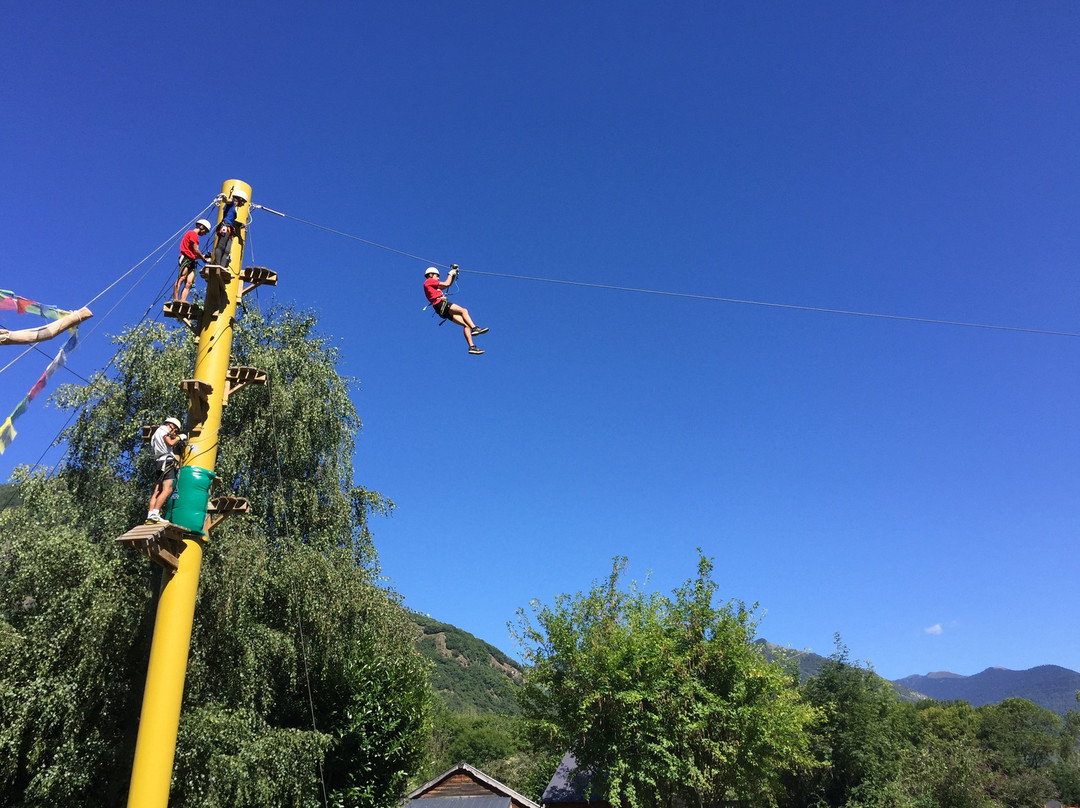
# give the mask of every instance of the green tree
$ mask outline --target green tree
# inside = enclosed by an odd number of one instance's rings
[[[898,702],[889,684],[870,669],[850,662],[848,650],[836,636],[837,650],[803,687],[804,699],[823,712],[824,720],[813,729],[815,755],[825,765],[798,778],[791,785],[791,805],[804,806],[823,804],[831,806],[875,805],[879,803],[881,790],[900,774],[902,758],[918,731],[918,723],[912,707]]]
[[[531,665],[520,700],[541,747],[550,753],[571,750],[582,767],[601,774],[606,799],[631,808],[684,802],[693,806],[741,798],[770,804],[781,771],[810,765],[806,729],[815,719],[815,710],[800,701],[795,675],[778,663],[769,663],[753,643],[755,628],[754,608],[737,601],[716,605],[711,561],[700,555],[697,575],[668,597],[621,585],[626,559],[615,559],[611,575],[584,594],[561,595],[552,607],[533,604],[535,621],[520,609],[517,636]]]
[[[979,719],[978,740],[991,766],[999,774],[993,793],[1004,804],[1017,807],[1040,804],[1047,799],[1061,796],[1057,779],[1068,789],[1072,784],[1068,767],[1060,766],[1063,740],[1068,734],[1061,716],[1026,699],[1010,698],[996,704],[984,705],[976,709]]]
[[[388,806],[394,804],[423,759],[430,694],[427,665],[411,648],[415,630],[394,595],[381,587],[367,519],[393,508],[388,499],[353,484],[351,459],[360,422],[349,396],[352,382],[337,373],[338,354],[309,314],[281,308],[264,315],[250,310],[237,325],[233,362],[267,370],[270,386],[245,390],[232,397],[225,411],[214,493],[247,496],[254,515],[227,519],[207,541],[186,683],[171,803],[180,806],[321,805],[323,784],[335,806]],[[143,519],[151,480],[137,428],[185,410],[177,381],[190,375],[194,341],[186,330],[149,324],[122,334],[115,373],[86,387],[63,387],[55,397],[62,407],[82,409],[65,436],[68,451],[54,478],[20,478],[22,505],[0,512],[0,794],[0,805],[119,804],[127,790],[160,572],[143,557],[117,546],[113,539]]]
[[[1010,775],[1018,774],[1025,769],[1040,769],[1049,765],[1060,750],[1063,722],[1061,716],[1026,699],[1020,698],[1008,698],[996,704],[980,706],[977,711],[980,718],[978,739],[987,751],[993,754],[996,766]]]
[[[915,713],[918,720],[918,739],[901,753],[899,773],[887,784],[878,787],[875,799],[879,808],[1001,808],[1002,804],[991,796],[997,785],[986,758],[977,745],[978,717],[971,705],[963,701],[942,702],[927,701],[917,704]]]

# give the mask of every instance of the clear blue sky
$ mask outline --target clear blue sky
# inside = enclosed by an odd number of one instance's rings
[[[1075,604],[1080,443],[1076,422],[1078,338],[857,317],[465,274],[458,299],[489,329],[482,358],[468,356],[460,332],[423,313],[422,272],[428,261],[483,272],[884,314],[1076,333],[1080,244],[1080,7],[1071,3],[430,2],[289,4],[276,2],[237,5],[8,3],[0,52],[5,242],[0,287],[61,308],[81,306],[168,240],[143,283],[144,265],[97,301],[70,370],[87,378],[113,355],[108,336],[139,320],[173,278],[179,232],[232,177],[252,184],[254,202],[421,258],[417,259],[256,211],[247,258],[280,272],[276,299],[315,309],[340,345],[364,426],[355,460],[357,481],[394,499],[398,512],[373,526],[385,573],[411,606],[514,652],[506,627],[519,606],[585,588],[626,554],[634,577],[667,592],[694,572],[697,546],[714,558],[722,595],[762,604],[764,638],[829,654],[834,633],[885,676],[1055,663],[1080,670]],[[40,398],[18,423],[19,437],[0,461],[0,477],[39,458],[65,419]],[[48,361],[34,353],[0,375],[0,419],[6,417]],[[38,325],[6,314],[0,326]]]

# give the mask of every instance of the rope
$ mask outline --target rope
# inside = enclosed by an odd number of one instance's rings
[[[298,593],[294,580],[291,583],[294,602],[296,606],[296,620],[306,687],[313,731],[317,733],[318,731],[306,649],[306,641],[303,629]],[[267,387],[271,425],[274,438],[273,446],[278,478],[278,491],[284,493],[284,486],[282,468],[279,449],[280,440],[273,408],[273,393],[271,387],[271,378],[268,374],[267,381]],[[318,765],[324,808],[328,808],[328,800],[322,758]],[[282,509],[282,518],[286,533],[289,533],[287,507]]]
[[[702,295],[554,279],[524,276],[468,270],[473,274],[549,283],[676,297],[728,303],[813,312],[941,325],[997,330],[1065,337],[1080,338],[1080,333],[948,320],[828,308]]]
[[[2,368],[0,368],[0,373],[2,373],[8,369],[13,365],[20,359],[27,354],[32,350],[34,346],[30,345],[17,356],[6,365]]]
[[[193,222],[204,215],[208,210],[214,206],[212,202],[182,227],[128,270],[93,298],[84,305],[88,307],[105,294],[152,256],[160,250],[172,242],[178,235],[182,235],[190,225]]]
[[[471,274],[520,280],[644,294],[783,309],[929,324],[1075,338],[1080,338],[1080,333],[960,321],[859,311],[703,295],[548,278],[471,270],[459,270]],[[425,258],[341,231],[282,213],[282,217],[351,239],[390,252],[441,267],[448,268],[447,264],[440,264]]]

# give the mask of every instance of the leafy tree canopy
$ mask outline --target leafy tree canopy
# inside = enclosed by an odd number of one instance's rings
[[[344,806],[394,805],[425,752],[429,695],[426,664],[411,647],[415,630],[394,595],[380,586],[368,518],[393,509],[388,499],[353,484],[351,460],[360,421],[349,397],[352,382],[337,373],[338,354],[307,313],[279,307],[266,315],[251,310],[237,323],[233,362],[266,369],[271,383],[236,393],[225,410],[214,495],[234,493],[251,499],[253,515],[227,519],[207,541],[189,663],[170,805],[182,806],[322,805],[324,787],[332,804]],[[0,791],[11,806],[121,804],[129,778],[160,571],[144,558],[116,545],[113,539],[144,518],[152,478],[138,428],[186,411],[178,381],[191,375],[193,337],[183,329],[146,324],[121,335],[114,374],[86,387],[63,386],[54,397],[60,406],[80,412],[64,436],[68,451],[55,476],[20,478],[21,505],[0,512]]]
[[[633,808],[683,802],[695,805],[748,798],[770,803],[781,772],[811,765],[806,728],[816,720],[817,712],[799,699],[796,673],[768,660],[754,643],[755,608],[736,601],[714,605],[716,585],[712,578],[712,561],[699,555],[697,575],[668,596],[643,592],[636,584],[622,585],[626,558],[616,558],[610,575],[587,592],[560,596],[552,606],[533,605],[533,617],[520,610],[517,636],[532,667],[520,698],[537,738],[549,752],[571,751],[583,768],[599,774],[608,801]]]

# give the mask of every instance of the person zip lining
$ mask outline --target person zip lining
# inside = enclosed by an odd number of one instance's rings
[[[463,326],[465,338],[469,346],[469,354],[480,355],[485,352],[474,344],[473,337],[487,332],[490,329],[477,327],[471,318],[468,310],[461,306],[450,302],[444,292],[455,282],[458,272],[458,266],[453,264],[445,281],[440,281],[440,270],[433,266],[425,269],[424,294],[439,316]]]

